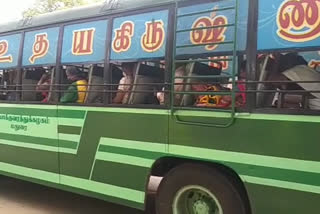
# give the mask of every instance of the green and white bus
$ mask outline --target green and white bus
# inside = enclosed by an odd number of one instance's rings
[[[320,197],[320,145],[319,141],[320,115],[320,0],[111,0],[102,4],[46,14],[0,26],[0,174],[101,199],[111,202],[143,210],[147,207],[156,207],[149,213],[166,214],[286,214],[317,213]]]

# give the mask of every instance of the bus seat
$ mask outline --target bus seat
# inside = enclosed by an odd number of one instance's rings
[[[149,98],[155,95],[154,94],[155,86],[151,84],[154,83],[161,81],[161,76],[164,72],[163,73],[163,69],[160,68],[139,63],[136,68],[134,83],[131,93],[129,97],[129,100],[128,104],[148,104],[148,98]],[[144,93],[138,92],[134,92],[137,91],[149,91]],[[147,85],[142,85],[145,84]]]
[[[36,87],[38,82],[37,80],[29,79],[22,79],[22,101],[37,101],[37,96]]]
[[[194,104],[193,102],[194,100],[192,95],[188,94],[184,94],[181,96],[176,96],[176,100],[175,102],[179,104],[180,102],[180,106],[189,106]],[[194,73],[195,69],[195,63],[188,63],[186,67],[186,76],[191,77],[196,75]],[[184,79],[183,91],[192,91],[192,87],[191,84],[193,80],[193,78],[187,78],[189,79]]]
[[[86,99],[86,103],[100,103],[102,102],[103,94],[103,86],[104,82],[103,77],[92,75],[89,81],[89,85]]]
[[[221,75],[222,70],[220,69],[222,68],[217,68],[209,66],[207,64],[196,62],[192,63],[187,64],[186,69],[186,76],[191,77],[184,80],[184,87],[183,91],[192,91],[192,83],[198,83],[209,84],[220,83],[221,79],[217,78],[211,78],[205,79],[201,78],[197,78],[197,76],[209,76],[211,75],[216,76]],[[181,104],[179,105],[181,106],[190,106],[194,104],[195,100],[195,96],[193,95],[188,94],[184,94],[181,99],[180,96],[177,96],[179,101],[176,102]]]
[[[153,83],[155,83],[155,78],[143,75],[136,75],[135,77],[134,86],[133,86],[129,101],[129,104],[147,104],[147,100],[149,96],[153,96],[153,92],[154,86],[150,84]],[[138,92],[134,92],[137,91],[151,91],[149,92],[142,92],[144,93]],[[143,84],[147,84],[148,85],[143,85]]]
[[[305,65],[299,65],[297,66],[296,66],[283,72],[283,73],[286,77],[292,81],[319,81],[316,83],[297,83],[300,87],[307,91],[320,91],[320,73],[313,69]],[[313,96],[319,99],[320,99],[320,93],[311,93]]]

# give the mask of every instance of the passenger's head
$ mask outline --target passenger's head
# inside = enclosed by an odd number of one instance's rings
[[[129,62],[131,63],[122,63],[122,65],[121,65],[123,73],[125,73],[125,75],[133,75],[133,71],[135,66],[135,63]]]
[[[74,66],[68,66],[66,70],[66,74],[68,79],[69,80],[73,81],[77,79],[81,76],[81,71],[79,70]]]

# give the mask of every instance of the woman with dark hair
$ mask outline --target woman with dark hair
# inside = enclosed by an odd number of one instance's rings
[[[74,66],[68,66],[66,72],[67,77],[72,83],[68,88],[67,90],[61,98],[60,101],[62,103],[84,103],[86,95],[87,87],[88,83],[86,79],[83,76],[80,70],[79,70]]]

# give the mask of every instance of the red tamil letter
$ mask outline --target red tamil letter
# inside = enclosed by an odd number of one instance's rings
[[[113,41],[112,46],[113,51],[117,53],[124,52],[128,51],[130,49],[131,45],[131,40],[134,34],[134,23],[130,21],[126,21],[121,24],[120,28],[116,29],[115,30],[115,37]]]
[[[72,52],[73,55],[91,55],[93,52],[93,44],[94,38],[95,28],[92,28],[88,29],[81,29],[73,32]]]
[[[162,20],[157,20],[159,21],[153,21],[147,22],[145,23],[146,27],[145,33],[142,36],[141,41],[141,45],[144,50],[145,51],[151,53],[149,52],[154,52],[158,50],[162,47],[163,44],[165,39],[165,35],[164,24]]]
[[[1,40],[0,43],[0,63],[9,63],[13,62],[13,58],[12,55],[6,55],[8,51],[9,47],[9,44],[7,40]]]
[[[33,45],[33,54],[29,59],[30,63],[33,64],[34,64],[36,59],[43,57],[48,53],[49,49],[49,41],[47,38],[47,33],[42,33],[40,34],[36,34],[35,37],[35,41]]]

